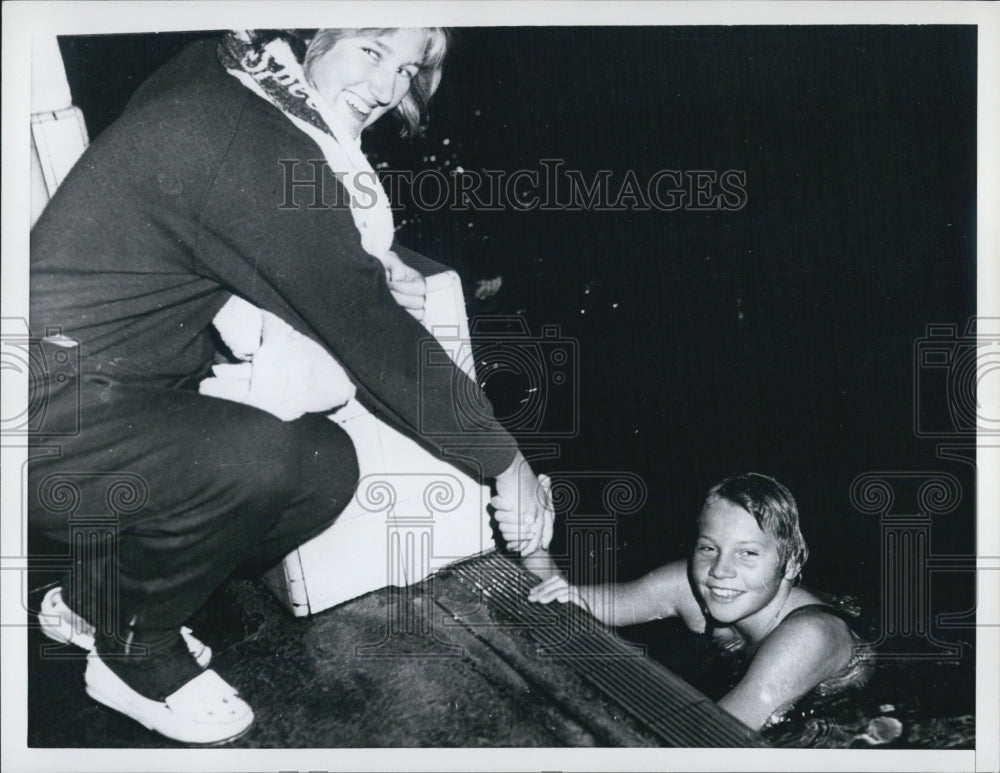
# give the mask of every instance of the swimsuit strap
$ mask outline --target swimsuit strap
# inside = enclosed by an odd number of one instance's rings
[[[829,604],[820,602],[803,605],[792,610],[782,619],[782,622],[801,613],[812,611],[818,611],[830,614],[846,621],[848,617],[857,617],[849,612]]]

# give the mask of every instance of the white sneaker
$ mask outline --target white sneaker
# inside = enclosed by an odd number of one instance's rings
[[[63,601],[60,586],[49,590],[44,597],[38,616],[41,630],[48,638],[61,643],[68,643],[88,651],[94,650],[94,626],[78,615]],[[195,637],[189,627],[181,627],[180,632],[186,646],[200,667],[205,668],[210,664],[212,656],[211,648]]]
[[[233,740],[244,734],[254,722],[253,710],[239,697],[236,690],[211,669],[205,670],[162,701],[152,700],[141,695],[130,687],[103,662],[93,649],[87,657],[88,662],[85,674],[86,692],[97,701],[128,716],[146,727],[167,737],[181,742],[195,744],[218,744]]]

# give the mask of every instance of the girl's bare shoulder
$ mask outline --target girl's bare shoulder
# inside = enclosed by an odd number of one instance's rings
[[[784,647],[802,653],[815,653],[814,658],[823,663],[827,670],[836,672],[849,661],[853,650],[853,639],[848,625],[832,608],[820,603],[806,603],[793,608],[782,620],[774,632],[768,637],[769,651]]]

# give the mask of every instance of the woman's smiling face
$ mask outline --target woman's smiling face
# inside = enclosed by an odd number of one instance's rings
[[[697,593],[710,614],[717,622],[729,625],[744,623],[749,630],[769,625],[788,595],[779,593],[785,578],[776,540],[761,530],[753,516],[743,508],[725,499],[715,498],[705,505],[698,519],[699,532],[691,564],[691,577]]]
[[[399,29],[385,34],[341,38],[311,66],[310,79],[344,129],[354,138],[384,115],[397,107],[410,88],[411,80],[420,69],[428,39],[427,31],[420,29]]]

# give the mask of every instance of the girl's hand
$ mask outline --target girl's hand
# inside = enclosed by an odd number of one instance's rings
[[[562,576],[552,576],[529,590],[528,601],[538,603],[546,604],[556,601],[563,603],[572,601],[578,605],[583,606],[579,591],[574,587],[568,584]]]

